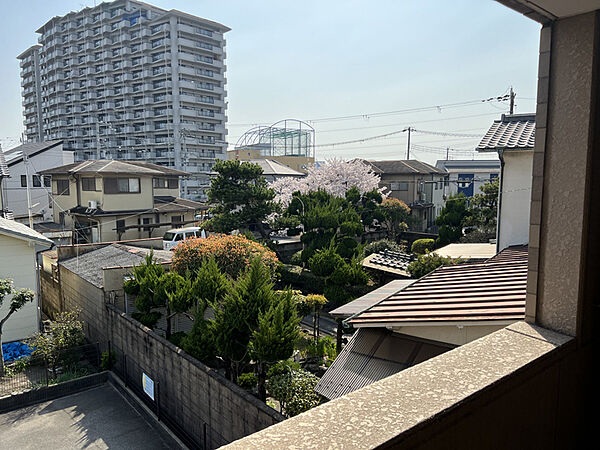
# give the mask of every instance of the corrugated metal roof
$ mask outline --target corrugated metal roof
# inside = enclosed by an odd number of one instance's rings
[[[331,311],[330,315],[339,318],[346,318],[359,313],[379,302],[381,299],[399,291],[415,281],[414,279],[400,279],[398,280],[394,280],[354,300]]]
[[[103,288],[103,268],[120,266],[127,267],[141,264],[150,252],[150,249],[136,247],[119,244],[111,244],[78,256],[76,256],[60,262],[61,265],[97,287]],[[161,250],[153,250],[154,258],[160,262],[167,262],[171,260],[172,252]]]
[[[507,115],[503,114],[500,120],[494,122],[477,147],[477,150],[484,151],[495,151],[503,149],[533,149],[535,144],[535,114],[519,114]]]
[[[41,171],[42,174],[64,175],[71,174],[132,174],[154,176],[183,175],[187,175],[187,172],[177,170],[154,164],[140,161],[97,160],[86,161],[69,164]]]
[[[494,258],[482,263],[440,267],[411,285],[383,299],[378,303],[349,321],[355,326],[375,326],[382,327],[396,325],[420,324],[439,325],[450,322],[489,321],[508,321],[524,319],[526,290],[527,266],[526,250],[522,247],[506,249]]]
[[[392,332],[383,328],[362,328],[357,331],[327,370],[315,388],[315,391],[329,399],[337,398],[401,371],[411,366],[450,350],[452,346],[445,344],[428,341]]]

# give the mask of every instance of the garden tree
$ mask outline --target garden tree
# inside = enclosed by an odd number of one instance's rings
[[[411,248],[411,252],[416,255],[422,255],[427,253],[435,249],[435,239],[418,239],[413,242]]]
[[[80,311],[72,311],[57,314],[56,319],[51,322],[47,332],[38,333],[32,340],[33,356],[39,356],[47,363],[48,367],[56,377],[56,369],[61,365],[68,364],[73,357],[73,353],[66,352],[68,349],[82,345],[85,340],[83,329],[83,324],[78,318]]]
[[[5,297],[12,294],[12,296],[8,310],[4,317],[0,319],[0,376],[4,375],[4,356],[2,350],[2,331],[4,325],[13,314],[19,310],[26,304],[33,301],[35,296],[32,290],[26,289],[14,290],[12,279],[0,279],[0,308],[2,305]]]
[[[306,296],[305,302],[310,308],[313,314],[313,332],[314,342],[318,341],[320,333],[320,313],[323,308],[327,303],[327,299],[325,296],[317,294],[310,294]]]
[[[369,166],[360,160],[345,161],[340,159],[330,159],[322,166],[309,168],[305,177],[301,178],[287,179],[281,178],[269,184],[276,194],[275,200],[286,208],[292,200],[292,194],[296,192],[303,194],[313,191],[323,190],[335,197],[345,197],[346,192],[355,186],[361,194],[375,190],[381,191],[379,187],[380,176],[374,173]]]
[[[210,211],[213,216],[206,224],[207,229],[221,233],[228,233],[236,229],[247,229],[251,224],[255,224],[263,239],[268,239],[269,233],[262,224],[267,217],[278,210],[278,204],[274,202],[275,192],[268,184],[263,176],[263,170],[259,165],[248,162],[241,162],[237,160],[218,160],[213,168],[218,174],[211,179],[211,186],[208,191],[208,200],[212,207]]]
[[[435,253],[422,255],[408,265],[407,271],[411,276],[413,278],[421,278],[439,267],[447,265],[455,265],[463,261],[459,259],[454,259],[447,257],[443,257]]]
[[[155,295],[160,277],[165,273],[164,268],[154,260],[152,251],[145,259],[143,263],[132,268],[131,275],[124,283],[124,290],[127,294],[135,296],[135,305],[138,311],[133,313],[132,317],[139,321],[150,328],[154,327],[162,314],[154,309],[164,306],[155,303]]]
[[[436,223],[439,227],[439,236],[436,241],[436,246],[439,247],[458,241],[462,235],[463,221],[467,214],[467,197],[462,193],[449,197],[436,220]]]
[[[487,183],[480,187],[481,193],[474,195],[470,201],[468,211],[463,221],[463,227],[475,227],[477,230],[490,237],[495,237],[496,229],[499,182],[497,179]],[[487,242],[486,238],[483,242]]]
[[[234,279],[244,272],[249,266],[252,259],[257,257],[271,270],[275,270],[278,264],[278,260],[275,253],[259,243],[239,235],[211,235],[204,239],[191,239],[181,242],[173,252],[171,270],[183,275],[188,271],[194,275],[206,259],[213,257],[220,271]]]
[[[259,313],[257,328],[252,332],[252,339],[249,345],[249,351],[251,358],[258,362],[258,393],[261,400],[266,402],[266,392],[265,388],[267,364],[287,359],[292,356],[295,344],[299,337],[299,319],[293,294],[290,289],[277,296],[277,302],[272,303],[268,309]]]
[[[257,328],[259,315],[270,308],[275,298],[275,293],[271,279],[271,271],[258,259],[254,259],[245,275],[239,279],[232,290],[226,294],[221,305],[215,305],[215,317],[210,326],[218,354],[226,360],[227,375],[234,383],[239,373],[240,365],[248,360],[248,347],[253,331]]]
[[[381,202],[381,209],[383,218],[382,222],[388,233],[388,238],[394,242],[397,242],[399,235],[408,228],[407,222],[409,221],[410,209],[403,201],[392,197],[388,197]]]
[[[278,401],[282,410],[287,416],[292,417],[308,410],[318,405],[321,401],[321,397],[314,390],[320,379],[309,372],[302,369],[295,369],[281,374],[270,377],[267,383],[267,387],[270,395]]]

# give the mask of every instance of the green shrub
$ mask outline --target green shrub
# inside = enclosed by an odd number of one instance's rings
[[[337,285],[328,285],[324,290],[324,294],[327,299],[329,304],[335,307],[343,305],[347,303],[353,299],[353,296],[349,293],[347,289],[341,286]]]
[[[215,358],[217,352],[213,332],[208,322],[197,317],[190,333],[183,337],[180,342],[180,347],[191,356],[206,364],[212,362]]]
[[[295,253],[294,253],[290,259],[290,264],[300,266],[303,264],[302,257],[302,252],[301,250]]]
[[[255,387],[257,385],[258,381],[257,376],[253,373],[249,372],[247,373],[243,373],[239,376],[237,380],[237,384],[241,387],[245,389],[251,389]]]
[[[333,338],[329,337],[322,337],[317,342],[311,341],[306,348],[304,352],[304,357],[326,357],[331,360],[337,358],[336,343]]]
[[[291,286],[294,288],[307,292],[322,293],[325,287],[325,282],[324,278],[317,276],[310,271],[294,265],[282,265],[279,269],[280,281],[283,286]]]
[[[380,239],[382,240],[375,241],[368,244],[364,247],[364,256],[369,256],[370,254],[377,253],[381,252],[385,250],[389,250],[398,252],[402,252],[403,248],[398,244],[391,240],[387,239]]]
[[[338,244],[338,248],[337,250],[340,255],[344,258],[349,259],[358,253],[360,249],[358,242],[354,239],[350,237],[344,237],[339,240]]]
[[[418,259],[409,264],[407,270],[412,278],[421,278],[439,267],[447,265],[453,265],[460,262],[462,260],[443,257],[435,253],[419,256]]]
[[[91,371],[85,368],[79,367],[70,367],[65,371],[52,380],[51,379],[50,384],[56,384],[76,379],[89,375]]]
[[[337,252],[335,246],[330,246],[329,248],[322,250],[317,250],[315,254],[309,259],[309,267],[312,273],[318,276],[326,277],[332,274],[336,268],[344,264],[345,264],[344,259]]]
[[[279,361],[275,363],[268,369],[267,374],[268,378],[272,377],[290,372],[301,369],[301,365],[295,361],[289,360],[285,360]]]
[[[100,366],[101,370],[106,371],[104,370],[109,370],[113,367],[116,362],[116,353],[113,350],[102,352]]]
[[[426,253],[435,249],[435,243],[434,239],[419,239],[414,241],[411,247],[411,253],[418,255],[422,255]]]
[[[168,340],[173,344],[178,347],[181,347],[181,342],[186,335],[188,335],[184,332],[180,331],[172,334],[171,335]]]
[[[280,402],[281,407],[286,414],[291,417],[306,411],[316,406],[321,402],[321,398],[314,390],[319,380],[319,378],[307,371],[300,369],[271,377],[267,382],[267,388],[271,396]]]

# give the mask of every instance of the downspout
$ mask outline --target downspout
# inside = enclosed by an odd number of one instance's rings
[[[39,257],[41,252],[52,250],[56,246],[53,241],[52,244],[49,248],[40,250],[35,252],[35,257],[37,266],[36,271],[36,281],[37,299],[38,303],[37,308],[38,330],[42,330],[41,305],[41,280],[40,267],[44,266],[40,261]]]
[[[498,149],[498,155],[501,163],[500,172],[500,176],[498,194],[497,219],[496,242],[496,253],[500,252],[500,243],[501,211],[502,200],[503,184],[504,172],[505,162],[503,156],[504,149]]]

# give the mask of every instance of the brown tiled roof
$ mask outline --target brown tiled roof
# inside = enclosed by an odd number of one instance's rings
[[[137,161],[99,160],[90,160],[86,161],[69,164],[41,171],[42,174],[64,175],[77,174],[120,174],[127,175],[131,174],[153,176],[174,176],[187,175],[187,172],[181,171],[158,165],[146,162]]]
[[[533,149],[535,142],[535,114],[521,114],[505,115],[503,114],[500,120],[494,122],[477,147],[478,151],[495,151],[503,149]]]
[[[391,332],[383,328],[360,328],[354,335],[327,370],[315,388],[315,391],[329,399],[337,398],[417,364],[447,351],[454,347],[450,345],[426,340]]]
[[[382,160],[378,161],[368,160],[361,160],[365,163],[370,166],[375,173],[382,174],[446,174],[446,172],[433,166],[423,162],[415,160]]]
[[[382,327],[395,325],[434,324],[479,321],[511,321],[524,319],[526,290],[527,266],[526,249],[509,247],[493,258],[482,263],[440,267],[411,285],[389,296],[367,310],[349,320],[355,326],[378,326]]]

